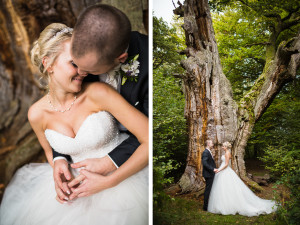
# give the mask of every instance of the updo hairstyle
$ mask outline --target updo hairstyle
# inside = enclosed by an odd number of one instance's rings
[[[66,26],[66,25],[59,23],[52,23],[45,28],[41,33],[38,39],[33,43],[33,47],[31,51],[31,60],[33,64],[37,67],[40,73],[40,79],[48,80],[48,74],[47,70],[55,61],[58,56],[63,50],[62,43],[67,40],[71,39],[73,29]],[[46,68],[43,64],[44,57],[47,57],[47,63]]]
[[[231,143],[227,141],[228,142],[224,142],[223,144],[229,151],[232,147]]]

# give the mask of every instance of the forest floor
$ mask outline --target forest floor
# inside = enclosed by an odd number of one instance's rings
[[[153,224],[157,225],[186,224],[196,225],[225,224],[241,224],[245,225],[256,224],[263,224],[278,225],[283,223],[278,221],[275,213],[267,215],[261,215],[257,217],[249,217],[238,215],[219,215],[210,213],[202,210],[203,204],[203,195],[199,196],[196,194],[186,194],[182,195],[171,195],[172,200],[164,200],[160,205],[159,209],[154,209],[154,218]],[[255,176],[263,176],[268,173],[261,161],[257,160],[247,160],[246,163],[247,173],[250,173]],[[274,184],[269,182],[268,186],[262,186],[264,190],[261,192],[254,193],[261,198],[268,199],[272,199],[274,196]],[[277,187],[276,190],[281,189],[281,187]]]

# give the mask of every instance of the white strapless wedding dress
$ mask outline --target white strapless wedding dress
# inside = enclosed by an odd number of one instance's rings
[[[84,197],[76,199],[71,203],[65,204],[61,204],[56,201],[56,195],[53,178],[53,172],[51,166],[47,163],[31,163],[19,169],[16,173],[5,191],[0,210],[0,225],[81,225],[85,224],[92,225],[100,224],[107,225],[113,224],[118,225],[139,225],[148,224],[148,168],[146,168],[112,188],[103,191],[88,197]],[[99,158],[105,156],[118,145],[127,138],[127,134],[120,134],[114,119],[108,112],[100,111],[100,112],[89,115],[82,124],[75,138],[69,137],[53,130],[47,129],[45,134],[51,146],[57,151],[71,156],[73,161],[76,162],[89,158]]]
[[[262,199],[258,197],[249,189],[232,169],[229,165],[228,167],[223,170],[215,175],[212,187],[210,194],[208,206],[208,212],[226,215],[233,214],[238,214],[246,216],[257,216],[261,214],[268,214],[276,211],[276,205],[275,201]],[[225,157],[224,155],[221,157],[222,163],[220,167],[221,168],[225,165]]]

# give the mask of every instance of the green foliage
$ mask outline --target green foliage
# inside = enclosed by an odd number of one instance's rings
[[[218,48],[224,73],[230,81],[232,85],[235,99],[238,100],[250,89],[254,82],[262,72],[265,66],[265,63],[274,57],[275,51],[281,42],[296,36],[300,28],[299,18],[300,10],[299,12],[300,5],[299,1],[290,1],[282,0],[276,1],[266,0],[260,1],[256,0],[252,1],[244,0],[237,1],[227,0],[212,0],[209,3],[216,12],[212,14]]]
[[[265,149],[269,146],[276,146],[287,145],[289,149],[300,149],[300,117],[298,116],[300,113],[300,82],[298,78],[295,81],[286,85],[281,92],[275,99],[260,119],[255,125],[251,136],[248,142],[246,153],[246,157],[262,156]]]
[[[184,40],[181,36],[182,35],[179,27],[174,27],[174,26],[170,28],[166,22],[162,18],[158,19],[158,18],[154,16],[153,19],[153,69],[156,69],[165,64],[168,64],[173,66],[178,67],[181,58],[177,51],[183,50],[183,46]]]
[[[167,70],[162,69],[154,71],[153,87],[153,137],[154,141],[153,145],[154,191],[154,203],[156,203],[161,195],[164,187],[174,181],[173,177],[179,178],[177,177],[181,175],[182,166],[185,161],[187,152],[187,140],[186,123],[184,117],[184,97],[180,90],[180,86],[173,76],[168,75]],[[177,170],[172,173],[173,169],[181,169]]]
[[[279,193],[279,191],[274,191],[278,202],[281,202],[277,210],[278,219],[281,223],[282,224],[291,225],[295,225],[299,224],[300,218],[300,170],[298,167],[295,172],[284,175],[281,179],[277,181],[276,185],[282,185],[286,186],[288,189],[289,193],[286,193],[284,190],[283,193]]]
[[[300,220],[300,188],[299,190],[300,184],[300,171],[298,167],[298,171],[291,176],[288,177],[288,186],[291,192],[290,196],[290,200],[287,204],[286,209],[286,214],[285,214],[288,221],[288,224],[292,225],[293,224],[298,224]]]
[[[288,195],[285,190],[275,191],[275,196],[277,196],[277,202],[282,202],[277,211],[278,216],[283,223],[288,224],[296,224],[300,219],[300,171],[299,167],[300,163],[300,148],[294,148],[290,149],[290,145],[286,144],[284,145],[279,145],[279,147],[270,146],[266,148],[264,156],[259,158],[266,163],[266,167],[270,172],[272,177],[277,179],[276,185],[283,185],[288,188]]]
[[[187,151],[187,139],[186,124],[184,116],[184,104],[185,106],[184,96],[181,90],[181,85],[180,80],[174,78],[173,74],[183,73],[183,70],[180,66],[180,61],[182,58],[177,51],[183,48],[182,44],[184,41],[181,36],[179,27],[175,22],[172,28],[168,27],[167,23],[162,20],[155,17],[153,19],[153,31],[154,35],[153,44],[153,61],[154,65],[153,78],[153,163],[153,198],[155,206],[160,205],[163,199],[167,198],[163,191],[164,188],[177,180],[182,173],[184,163],[186,159]]]
[[[256,13],[260,16],[269,17],[274,17],[276,21],[276,19],[277,15],[281,17],[282,18],[286,18],[291,12],[295,12],[299,11],[299,7],[300,5],[299,1],[295,0],[275,0],[277,1],[271,0],[209,0],[209,4],[212,10],[217,12],[221,12],[228,6],[235,7],[239,7],[243,9],[243,11],[250,13]]]
[[[289,149],[289,145],[281,145],[277,147],[271,146],[269,146],[265,149],[264,156],[260,157],[259,159],[266,163],[266,167],[270,172],[272,176],[278,179],[288,174],[294,174],[298,168],[300,164],[300,150],[298,149]]]
[[[167,157],[163,155],[159,156],[153,156],[153,178],[154,176],[153,183],[153,190],[154,188],[153,197],[153,205],[156,206],[161,206],[163,201],[164,200],[169,199],[169,196],[165,194],[164,189],[165,186],[170,184],[174,182],[174,178],[171,176],[167,176],[170,172],[171,171],[177,169],[179,165],[175,160],[170,159],[166,159]]]
[[[217,40],[219,53],[224,73],[230,81],[232,85],[235,99],[239,100],[252,86],[257,77],[262,73],[265,62],[265,47],[264,43],[266,43],[268,39],[267,31],[263,21],[253,15],[245,16],[240,8],[231,8],[227,7],[221,14],[213,13],[213,25],[215,30],[216,40]]]

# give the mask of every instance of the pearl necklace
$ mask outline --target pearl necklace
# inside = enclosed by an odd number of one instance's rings
[[[59,110],[53,106],[53,105],[50,99],[50,90],[47,95],[48,102],[51,107],[54,111],[63,113],[70,110],[74,104],[76,99],[77,99],[77,96],[75,95],[74,99],[70,106],[71,107],[66,108],[68,109],[63,110]]]

